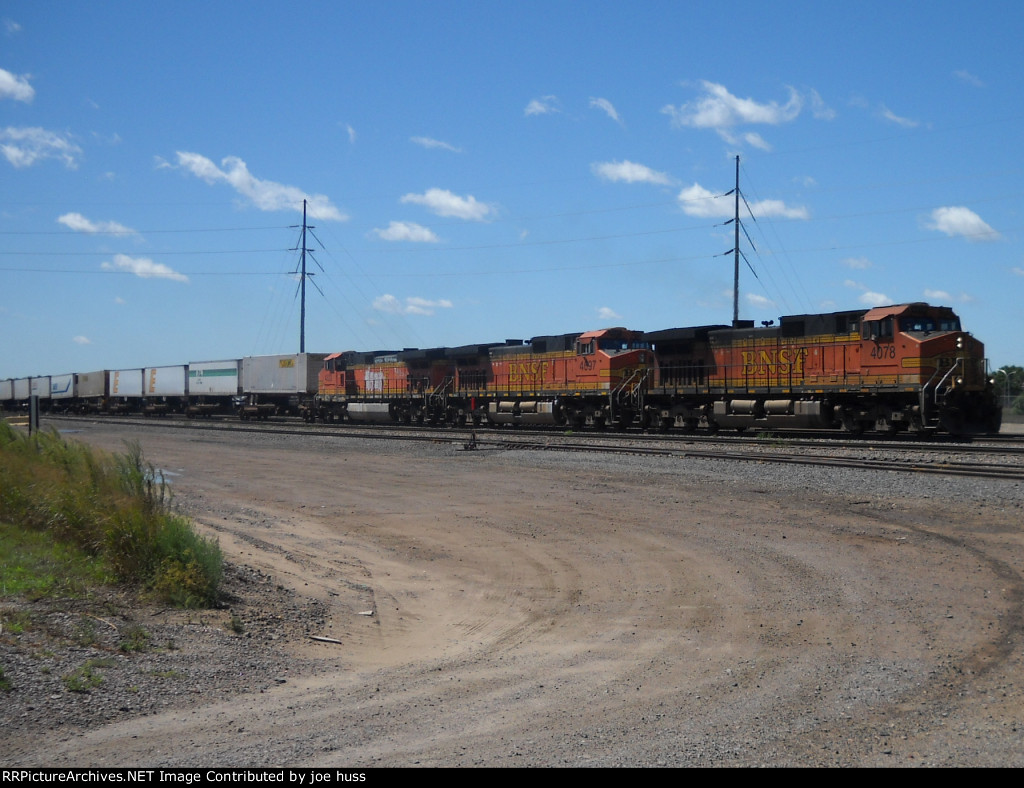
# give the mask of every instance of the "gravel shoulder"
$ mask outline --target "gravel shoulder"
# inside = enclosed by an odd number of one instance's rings
[[[420,444],[282,436],[207,436],[161,428],[136,431],[90,423],[73,436],[117,452],[129,437],[172,479],[177,503],[220,542],[229,562],[226,608],[200,612],[158,610],[121,595],[27,608],[33,627],[0,633],[0,661],[14,688],[3,695],[0,766],[818,766],[1024,766],[1024,489],[1021,484],[742,463],[506,451],[465,452],[448,441]],[[71,691],[64,678],[91,662],[101,681],[84,691]],[[151,637],[142,651],[121,650],[126,635],[143,628]]]

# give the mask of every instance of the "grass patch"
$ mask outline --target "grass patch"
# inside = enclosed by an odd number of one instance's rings
[[[0,691],[5,692],[9,691],[13,688],[9,680],[5,675],[4,670],[2,666],[0,666]]]
[[[137,625],[133,625],[126,628],[119,644],[120,651],[125,652],[143,652],[148,650],[150,646],[151,636],[145,629]]]
[[[107,455],[80,443],[66,441],[53,430],[28,436],[0,421],[0,537],[1,593],[41,597],[73,594],[112,579],[145,588],[167,603],[187,607],[211,606],[216,602],[222,577],[222,555],[217,542],[198,535],[189,520],[171,511],[169,490],[152,466],[144,461],[138,444],[130,444],[125,454]]]
[[[112,660],[101,658],[87,661],[84,665],[63,676],[62,680],[65,686],[69,691],[86,693],[100,686],[103,681],[102,675],[98,672],[98,668],[112,666]]]

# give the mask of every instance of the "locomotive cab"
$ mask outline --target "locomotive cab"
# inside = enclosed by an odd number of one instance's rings
[[[862,382],[876,389],[916,395],[916,405],[902,411],[905,420],[918,429],[941,428],[953,434],[998,430],[1001,419],[1001,408],[988,376],[983,344],[961,329],[960,319],[951,308],[920,303],[874,308],[864,315],[861,325],[861,366]]]

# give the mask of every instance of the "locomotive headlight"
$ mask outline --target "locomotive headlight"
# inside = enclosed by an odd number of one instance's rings
[[[956,379],[956,384],[957,386],[961,386],[964,384],[964,380],[961,376]]]
[[[956,348],[961,351],[964,347],[964,339],[962,336],[958,336],[956,340]]]

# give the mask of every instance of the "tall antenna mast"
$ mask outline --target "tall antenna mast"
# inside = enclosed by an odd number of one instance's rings
[[[740,226],[739,207],[740,195],[739,172],[740,156],[736,155],[736,172],[734,194],[734,271],[733,326],[737,327],[739,319],[739,282],[740,260],[740,243],[739,238]]]

